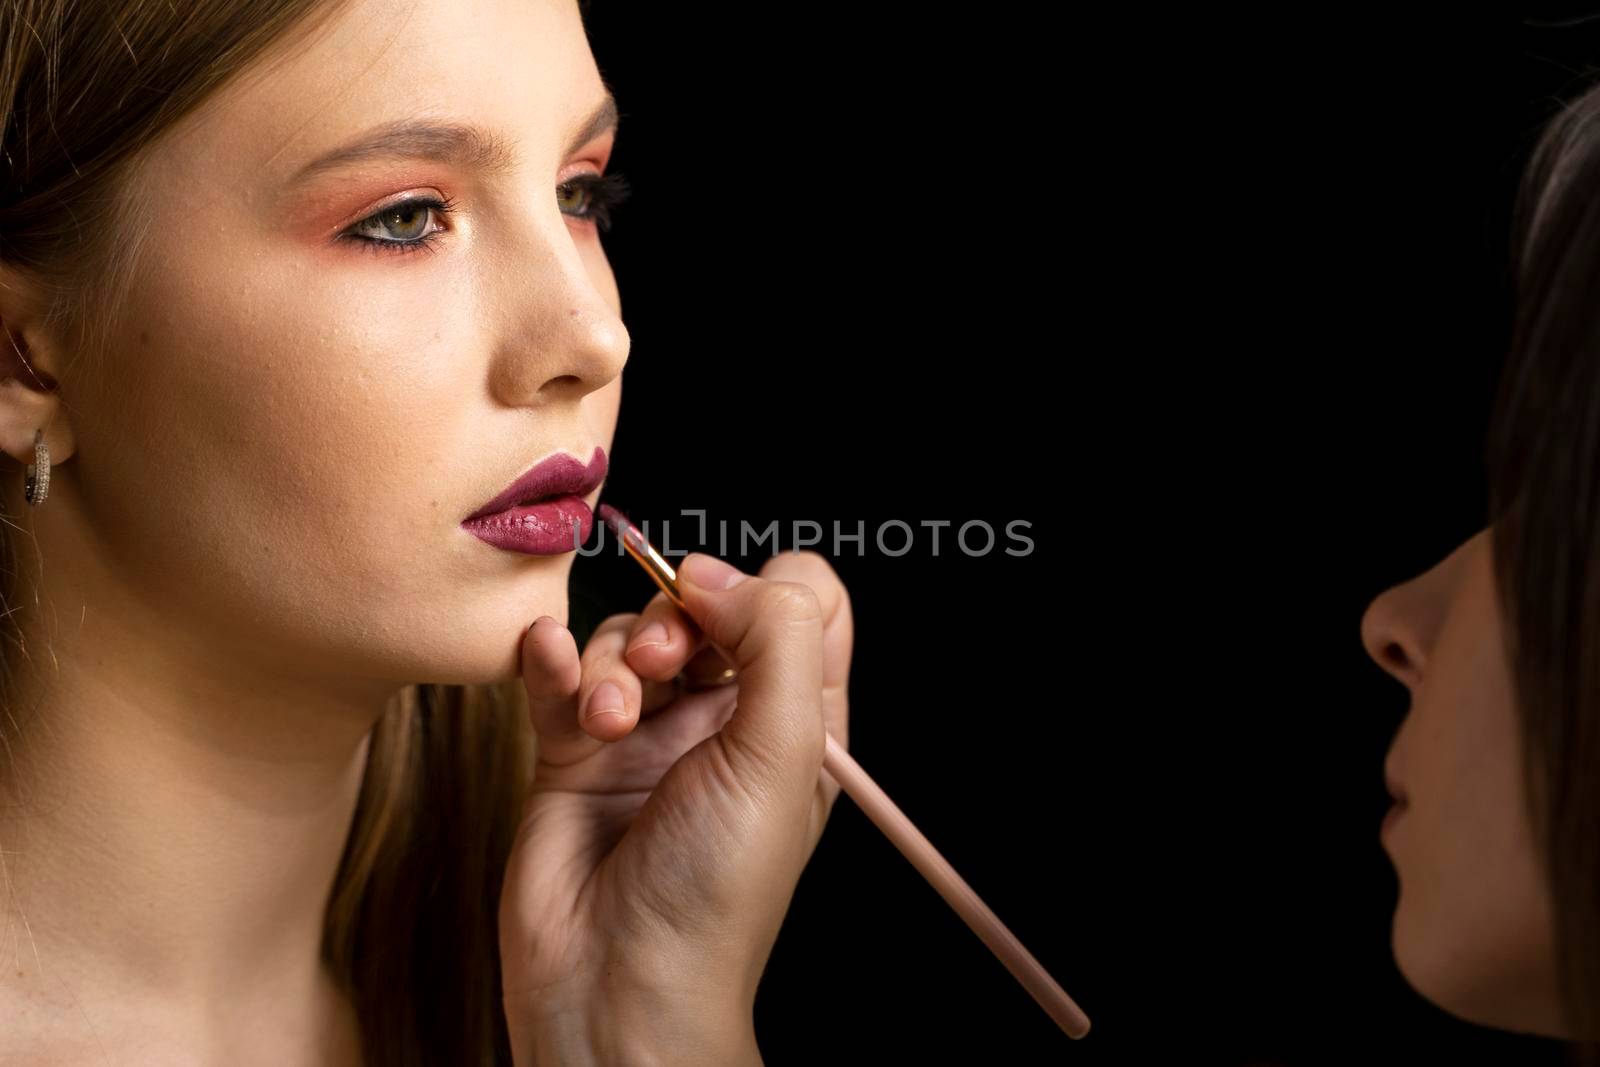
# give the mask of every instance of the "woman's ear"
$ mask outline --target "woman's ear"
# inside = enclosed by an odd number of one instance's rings
[[[34,439],[36,430],[43,430],[52,466],[68,458],[74,450],[72,429],[59,393],[59,385],[54,372],[62,365],[64,353],[56,340],[43,332],[44,305],[37,285],[11,265],[0,263],[0,450],[23,465],[34,462]]]

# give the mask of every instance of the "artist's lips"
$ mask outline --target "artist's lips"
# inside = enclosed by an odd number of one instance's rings
[[[1393,827],[1406,812],[1408,808],[1408,804],[1401,802],[1396,802],[1387,811],[1380,827],[1380,838],[1386,841],[1392,832]]]
[[[1393,800],[1399,804],[1405,804],[1407,800],[1407,795],[1396,773],[1386,760],[1384,768],[1386,789]]]
[[[584,498],[603,482],[607,466],[604,450],[597,445],[587,466],[569,455],[557,453],[538,464],[462,521],[463,526],[480,538],[501,548],[533,554],[552,554],[574,550],[588,538],[594,518]]]
[[[1397,775],[1386,760],[1384,769],[1386,789],[1394,801],[1383,820],[1380,829],[1380,839],[1387,841],[1394,826],[1407,810],[1409,803],[1406,792]]]

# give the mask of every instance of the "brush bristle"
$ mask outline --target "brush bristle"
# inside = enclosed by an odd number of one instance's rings
[[[626,539],[627,531],[633,524],[617,509],[606,503],[599,503],[597,511],[602,520],[612,529],[619,539]]]

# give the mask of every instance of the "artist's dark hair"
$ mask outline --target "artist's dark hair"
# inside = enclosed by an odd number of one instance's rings
[[[519,680],[484,686],[413,685],[405,689],[373,728],[358,807],[327,905],[322,956],[357,1008],[366,1062],[384,1067],[474,1067],[511,1062],[500,989],[497,912],[502,877],[533,766],[533,738],[523,685]],[[73,360],[92,367],[118,333],[126,294],[139,267],[147,193],[138,182],[140,153],[268,51],[289,46],[346,6],[342,0],[0,0],[0,260],[40,289],[47,328],[68,339]],[[41,658],[22,648],[19,610],[39,601],[16,567],[15,521],[0,526],[0,752],[37,723],[9,697],[9,683]],[[18,482],[21,466],[6,458]]]
[[[1600,821],[1600,85],[1591,78],[1540,129],[1513,204],[1511,243],[1514,300],[1512,339],[1492,411],[1485,453],[1495,572],[1518,713],[1529,808],[1551,893],[1562,1002],[1575,1064],[1600,1062]]]

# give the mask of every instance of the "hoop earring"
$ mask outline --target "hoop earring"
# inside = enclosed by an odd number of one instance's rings
[[[42,429],[36,429],[34,442],[35,454],[35,463],[27,465],[25,477],[25,499],[28,504],[36,506],[43,504],[48,494],[50,467],[49,451],[42,434]]]

